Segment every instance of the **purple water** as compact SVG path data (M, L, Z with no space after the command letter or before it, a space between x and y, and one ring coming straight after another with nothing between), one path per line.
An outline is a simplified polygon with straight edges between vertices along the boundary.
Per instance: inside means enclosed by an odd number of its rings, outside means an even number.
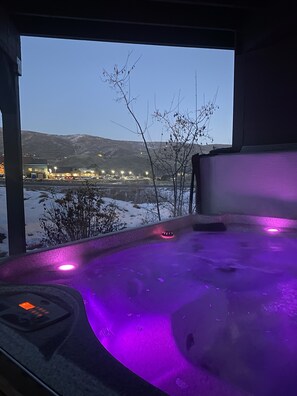
M189 232L178 235L172 240L155 239L121 250L109 252L60 277L61 272L43 268L26 280L50 283L48 278L55 278L52 282L66 284L75 288L82 294L90 323L96 336L108 351L126 366L143 378L173 396L278 395L297 395L297 240L292 232L270 235L264 232L236 230L220 233L209 233Z

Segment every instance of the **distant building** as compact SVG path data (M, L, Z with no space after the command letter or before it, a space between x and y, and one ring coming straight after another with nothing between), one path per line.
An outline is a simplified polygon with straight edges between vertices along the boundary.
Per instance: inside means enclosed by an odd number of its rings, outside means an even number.
M50 166L49 164L49 176L50 178L69 179L73 179L79 176L80 176L80 171L79 169L67 166Z
M46 159L27 157L23 157L23 173L25 177L31 178L44 179L49 177L49 174L48 163Z
M4 156L2 155L0 155L0 177L3 177L5 175L4 160Z

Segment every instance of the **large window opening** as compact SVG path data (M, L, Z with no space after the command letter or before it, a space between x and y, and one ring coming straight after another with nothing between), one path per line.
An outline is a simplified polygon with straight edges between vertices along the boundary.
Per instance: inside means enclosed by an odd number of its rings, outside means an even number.
M207 153L212 149L231 145L232 127L234 52L229 50L220 50L111 43L22 37L22 64L23 74L20 81L21 117L22 130L27 248L32 249L79 239L125 228L135 227L187 213L190 181L190 156L196 152ZM75 214L82 203L87 211L79 219ZM83 222L86 217L92 219L90 226Z

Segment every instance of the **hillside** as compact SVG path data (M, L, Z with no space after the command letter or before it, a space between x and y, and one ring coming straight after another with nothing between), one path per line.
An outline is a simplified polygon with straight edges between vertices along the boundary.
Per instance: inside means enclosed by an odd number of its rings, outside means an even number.
M148 168L148 161L143 142L113 140L95 136L81 134L75 135L57 135L38 132L26 131L22 131L23 155L47 159L49 164L54 165L58 167L67 166L78 168L86 168L90 167L102 169L132 169L136 172L142 172ZM0 155L3 154L3 133L0 127ZM213 149L214 145L206 145L202 147L203 152L206 153ZM228 147L225 145L217 145L216 143L215 147ZM197 153L200 149L198 144L195 151ZM157 143L149 143L152 145Z

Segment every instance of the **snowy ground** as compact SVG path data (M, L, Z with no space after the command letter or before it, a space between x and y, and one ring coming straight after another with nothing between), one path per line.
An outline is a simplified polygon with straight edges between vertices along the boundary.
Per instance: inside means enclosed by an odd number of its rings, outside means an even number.
M33 191L29 189L24 189L24 199L25 213L27 250L31 250L40 247L40 242L43 234L40 225L39 220L43 213L43 204L39 202L43 190ZM108 198L103 198L107 202L115 202L120 209L121 221L126 223L128 228L138 227L146 223L154 221L152 212L156 213L153 204L138 204L136 205L130 202L115 200ZM5 187L0 187L0 233L4 233L7 237L6 195L6 191ZM5 238L1 244L0 242L0 258L7 255L8 249L8 238ZM161 213L164 220L169 218L169 212L167 209L163 208Z

